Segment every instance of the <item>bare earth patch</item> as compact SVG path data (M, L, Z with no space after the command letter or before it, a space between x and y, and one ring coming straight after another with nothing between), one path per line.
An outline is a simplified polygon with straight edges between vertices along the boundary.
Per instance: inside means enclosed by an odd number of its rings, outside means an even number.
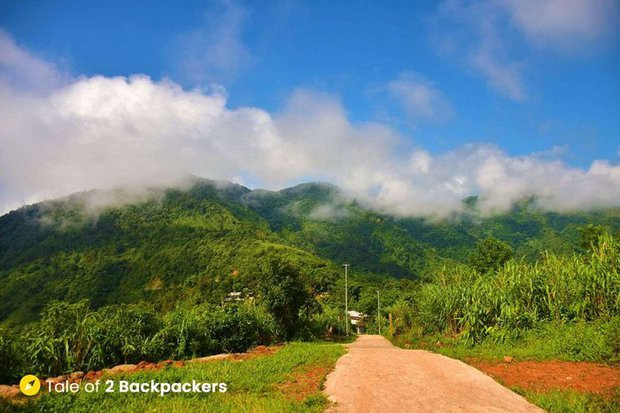
M298 401L302 401L312 394L320 390L321 385L327 375L331 370L331 368L319 366L304 367L296 370L288 380L278 386L279 390L287 397L294 399Z
M544 392L552 390L572 390L583 393L594 393L606 396L613 396L615 389L620 388L620 366L611 366L587 362L549 361L527 361L512 363L468 361L468 363L509 387L517 387L529 390Z
M272 355L284 347L283 345L278 345L268 346L260 345L249 350L245 353L234 353L230 355L230 360L245 360Z

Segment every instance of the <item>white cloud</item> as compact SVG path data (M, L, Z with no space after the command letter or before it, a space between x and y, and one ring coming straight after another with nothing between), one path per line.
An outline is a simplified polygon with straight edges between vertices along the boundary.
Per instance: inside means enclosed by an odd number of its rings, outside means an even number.
M324 204L320 204L310 212L308 216L314 220L323 221L335 221L349 216L349 212L343 205L339 205L331 203Z
M450 55L462 61L472 71L485 79L488 85L499 93L515 101L522 101L527 98L526 71L531 64L532 48L544 47L549 51L561 53L586 53L598 50L613 42L612 38L620 24L620 6L616 0L480 0L474 1L444 0L440 5L434 19L432 38L437 49L441 54Z
M35 92L29 87L14 87L0 79L0 189L0 212L25 204L93 188L108 188L122 185L134 188L179 184L190 174L224 180L247 178L259 186L273 189L311 179L332 182L374 208L397 215L442 216L461 209L461 199L472 194L480 194L482 210L489 213L506 210L515 201L531 195L538 196L543 207L558 210L620 205L620 166L599 159L584 171L538 155L511 157L493 145L470 145L435 156L424 149L404 150L405 139L389 127L379 123L354 123L349 120L343 107L333 96L302 90L295 92L281 112L273 113L253 107L227 108L225 93L217 90L207 93L197 90L189 91L168 80L156 82L146 76L114 77L93 76L75 79L50 90ZM2 71L16 69L3 58ZM30 78L36 85L48 77L46 73L39 78ZM316 210L323 215L329 210Z
M435 24L434 37L441 40L436 42L442 53L450 55L460 60L475 73L485 79L488 85L499 93L515 101L523 101L527 95L523 77L524 63L510 54L510 43L506 37L504 19L504 10L496 0L486 0L471 2L466 2L458 0L446 0L440 4L434 20Z
M412 72L402 72L398 78L392 81L387 84L387 90L390 95L401 103L412 120L426 120L435 121L447 119L453 115L453 110L450 103L442 91L435 86L435 84L422 76Z
M254 58L248 48L243 41L243 32L245 24L249 16L248 10L234 0L216 0L210 3L212 7L205 15L203 26L181 34L172 45L171 55L178 74L192 84L206 85L212 83L219 83L233 80L243 69L252 64Z
M620 10L619 3L615 0L498 0L509 14L511 23L524 33L532 43L564 51L588 48L598 41L606 41L608 36L617 30Z
M481 42L479 46L470 52L467 58L469 65L481 74L486 80L489 86L501 94L515 101L522 101L526 99L527 95L523 75L524 63L516 60L503 57L502 51L505 47L503 43L493 31L489 31L481 37Z
M0 81L13 87L18 87L24 90L47 90L63 83L64 78L53 65L30 54L18 46L9 34L0 28Z

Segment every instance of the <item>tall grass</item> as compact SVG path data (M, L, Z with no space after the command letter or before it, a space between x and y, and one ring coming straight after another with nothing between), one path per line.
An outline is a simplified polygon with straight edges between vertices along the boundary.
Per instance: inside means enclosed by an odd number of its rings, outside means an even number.
M135 363L142 360L157 361L166 358L186 358L224 352L239 352L257 344L268 344L278 337L277 325L272 316L261 307L247 303L223 307L197 306L189 309L181 307L163 315L147 305L139 304L113 306L92 310L86 301L76 303L55 302L46 307L39 322L30 324L18 331L0 331L0 377L4 383L15 382L22 374L55 375L79 370L84 371L98 369L116 364Z
M620 246L612 236L605 232L592 247L591 251L586 254L569 257L546 253L534 264L516 260L510 261L493 273L481 275L467 266L457 266L444 269L436 274L433 280L422 287L417 295L417 299L410 309L411 326L416 325L428 333L440 332L458 336L470 344L478 343L488 336L500 341L517 336L523 331L540 322L552 321L558 323L607 319L620 315ZM395 309L402 312L402 308Z

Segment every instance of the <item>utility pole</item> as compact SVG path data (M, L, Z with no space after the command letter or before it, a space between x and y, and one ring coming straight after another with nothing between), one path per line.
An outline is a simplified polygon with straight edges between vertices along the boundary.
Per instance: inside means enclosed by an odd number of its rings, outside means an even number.
M345 269L345 332L347 336L348 334L349 325L348 306L348 269L350 265L348 264L343 264L343 265Z
M380 293L378 289L377 292L377 318L378 332L379 336L381 334L381 330L380 319L381 321L380 314Z

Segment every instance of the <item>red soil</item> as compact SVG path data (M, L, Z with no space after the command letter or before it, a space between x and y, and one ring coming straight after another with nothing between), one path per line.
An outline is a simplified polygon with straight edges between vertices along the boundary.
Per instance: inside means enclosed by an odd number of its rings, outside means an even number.
M620 386L620 365L611 366L587 362L547 361L526 361L513 363L491 362L469 361L470 364L509 387L518 387L523 389L544 392L552 390L572 390L583 393L595 393L611 397Z
M233 353L229 359L236 360L246 360L255 358L268 356L273 354L280 350L284 345L280 345L266 346L260 345L249 350L245 353Z
M293 373L289 379L280 385L278 387L285 396L300 401L304 400L308 396L320 390L321 384L331 369L327 367L304 367Z

